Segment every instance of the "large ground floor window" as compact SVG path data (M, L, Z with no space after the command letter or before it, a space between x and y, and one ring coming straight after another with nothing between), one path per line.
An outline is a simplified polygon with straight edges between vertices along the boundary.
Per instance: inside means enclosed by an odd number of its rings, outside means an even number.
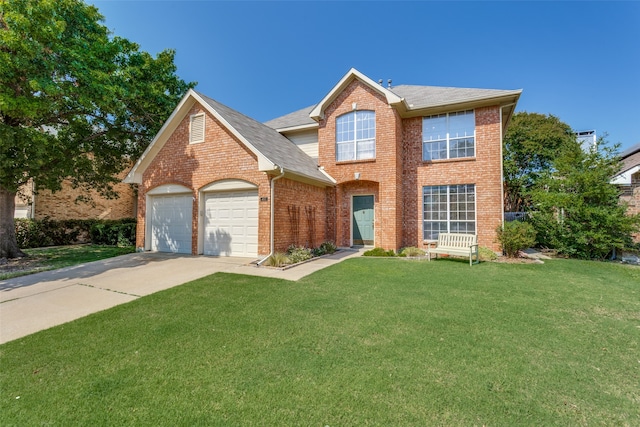
M423 239L428 240L435 240L441 232L461 233L476 234L476 225L475 184L463 184L463 185L423 186Z

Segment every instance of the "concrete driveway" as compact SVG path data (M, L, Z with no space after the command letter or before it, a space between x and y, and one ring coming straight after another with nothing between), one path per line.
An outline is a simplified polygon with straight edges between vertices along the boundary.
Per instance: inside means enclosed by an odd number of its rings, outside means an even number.
M342 250L332 255L286 270L259 268L249 263L254 259L244 258L195 256L158 253L135 253L67 268L0 281L0 344L106 309L114 306L218 272L227 272L295 280L347 258L360 255L358 251Z

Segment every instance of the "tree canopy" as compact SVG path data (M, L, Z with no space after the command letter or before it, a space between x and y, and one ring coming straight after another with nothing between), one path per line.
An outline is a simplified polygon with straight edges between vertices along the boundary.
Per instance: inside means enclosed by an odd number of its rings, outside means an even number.
M552 163L552 168L544 173L533 188L529 192L533 206L530 219L537 231L537 241L543 246L554 248L566 255L587 259L603 259L614 251L632 247L632 233L640 229L640 215L627 215L627 207L619 201L620 190L609 181L619 171L620 165L616 147L610 147L604 138L600 138L596 146L587 151L576 149L562 151Z
M170 114L179 100L194 83L187 83L176 75L175 52L171 50L162 51L154 57L126 39L112 35L104 25L98 9L79 0L0 0L0 257L14 257L20 254L15 242L13 215L15 194L23 184L33 180L37 189L59 190L63 180L69 179L73 186L96 190L109 198L115 196L112 185L131 161L139 156Z
M564 149L572 150L580 147L570 126L560 120L555 116L536 113L518 112L512 118L503 140L505 200L505 212L517 212L524 211L531 205L526 195L527 190L533 187L544 173L549 171L554 161Z

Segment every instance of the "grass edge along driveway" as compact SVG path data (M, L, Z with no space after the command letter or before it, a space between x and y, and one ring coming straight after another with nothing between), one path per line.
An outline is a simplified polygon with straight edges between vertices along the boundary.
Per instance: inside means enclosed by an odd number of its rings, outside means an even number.
M554 260L541 265L484 263L471 269L463 262L444 260L429 262L358 258L335 265L296 282L228 274L217 274L0 346L0 425L58 424L63 425L437 425L640 425L640 329L640 268L570 260Z
M28 257L6 260L0 266L0 280L6 280L17 277L81 264L135 252L134 246L127 246L125 247L89 244L79 244L74 245L24 249Z

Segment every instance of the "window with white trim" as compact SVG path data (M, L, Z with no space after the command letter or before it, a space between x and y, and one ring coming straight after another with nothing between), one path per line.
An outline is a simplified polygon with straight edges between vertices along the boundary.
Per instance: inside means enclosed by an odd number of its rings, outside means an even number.
M372 159L375 158L375 142L376 134L375 111L359 110L339 116L336 120L336 161L342 161Z
M462 184L464 185L423 186L423 239L428 240L435 240L441 232L476 234L475 184Z
M429 116L423 118L423 161L469 157L475 157L475 115L473 110Z
M195 143L204 142L205 124L205 116L203 112L199 114L191 115L190 120L189 143Z

